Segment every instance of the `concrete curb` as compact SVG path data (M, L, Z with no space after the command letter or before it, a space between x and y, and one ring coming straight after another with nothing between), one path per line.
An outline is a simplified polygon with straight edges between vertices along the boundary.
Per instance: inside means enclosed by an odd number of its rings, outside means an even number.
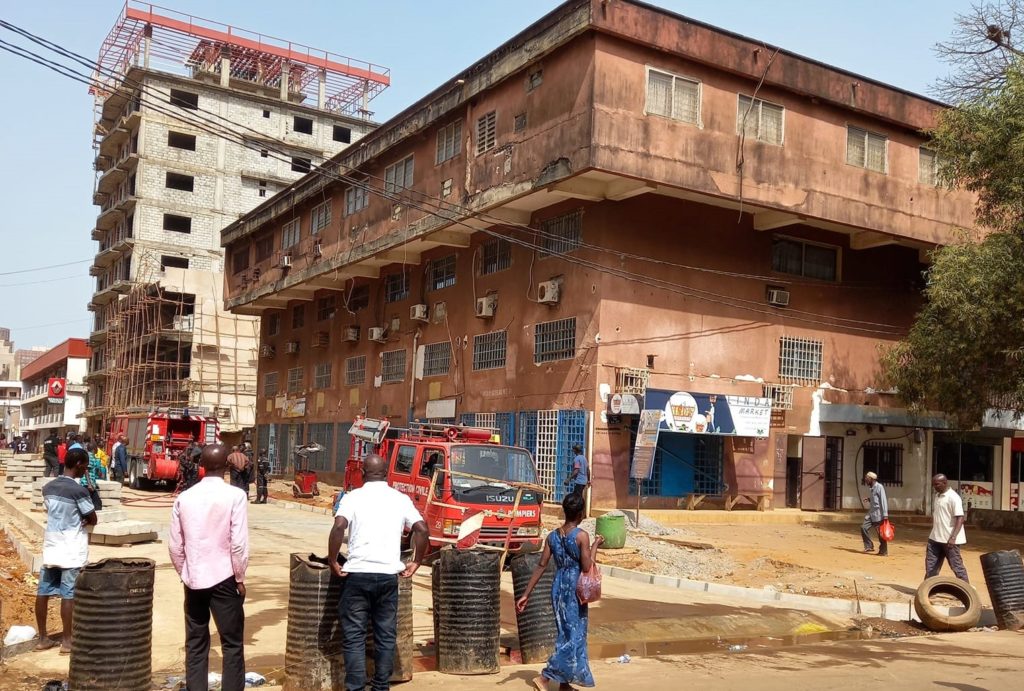
M25 516L14 507L7 498L0 495L0 512L4 515L5 523L12 523L27 533L39 532L42 538L40 527L30 517ZM42 555L36 553L15 534L5 529L5 534L17 552L22 563L32 574L37 574L42 566Z
M318 507L298 502L268 497L268 503L280 505L282 508L290 510L299 510L331 516L333 512L330 508L322 507Z
M834 598L827 598L788 593L658 575L599 564L600 572L607 577L687 591L698 592L757 603L789 605L795 609L831 612L841 614L881 618L894 621L920 621L913 609L911 597L905 602L885 602L861 601L859 613L857 601ZM992 609L984 609L979 626L995 626L995 618ZM965 609L957 608L937 608L944 614L961 614Z

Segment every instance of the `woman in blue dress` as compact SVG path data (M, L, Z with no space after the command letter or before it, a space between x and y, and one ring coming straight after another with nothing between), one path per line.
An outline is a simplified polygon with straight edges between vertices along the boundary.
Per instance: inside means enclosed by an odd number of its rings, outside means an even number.
M560 691L571 691L574 683L588 688L595 685L589 665L587 649L588 605L579 603L575 592L581 571L586 572L591 569L597 550L603 539L598 535L592 544L588 534L578 527L583 518L585 504L581 496L569 493L562 502L565 523L547 536L540 561L531 578L523 595L516 603L516 610L521 613L525 608L531 594L545 571L550 559L554 558L557 569L553 580L552 597L557 630L556 647L545 668L532 682L537 691L546 691L549 681L558 681Z

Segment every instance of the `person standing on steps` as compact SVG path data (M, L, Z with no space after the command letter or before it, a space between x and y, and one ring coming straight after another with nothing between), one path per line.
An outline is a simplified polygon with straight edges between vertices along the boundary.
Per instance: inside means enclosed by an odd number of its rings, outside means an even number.
M969 582L968 574L961 555L960 545L967 543L964 527L965 517L961 496L949 487L948 478L943 474L937 474L932 479L932 485L936 494L932 508L933 524L926 550L926 579L938 575L944 560L948 561L955 576L961 580Z
M209 444L203 450L200 458L207 475L198 484L182 492L174 501L168 540L170 558L184 585L185 607L185 640L186 687L191 690L207 690L210 642L209 623L212 613L222 645L222 690L239 691L245 688L244 633L244 602L246 594L245 577L249 559L247 500L242 491L225 483L223 477L228 465L226 448L219 444Z
M335 522L329 537L328 562L334 574L343 579L339 607L339 615L342 631L346 691L363 691L366 687L366 634L368 621L373 626L374 644L374 674L370 687L375 691L389 690L396 648L399 577L411 578L420 566L428 544L428 527L408 496L387 485L387 463L380 455L370 454L362 463L363 486L344 495L336 513ZM410 530L414 551L413 560L406 565L401 559L401 540L404 530ZM338 560L338 555L347 529L349 533L347 559L342 567Z
M574 455L571 474L568 480L570 493L576 494L582 498L586 488L589 483L586 458L583 454L582 446L577 444L571 447Z
M877 532L883 521L888 520L888 509L887 498L884 486L877 479L877 474L869 471L865 476L864 481L869 490L869 496L863 500L868 506L868 512L861 527L862 536L865 553L872 553L875 549L869 533L872 528ZM878 556L888 556L888 543L882 539L879 532L879 544Z
M562 504L565 521L562 526L547 535L540 562L533 573L524 593L515 604L517 612L523 612L533 591L553 556L557 569L553 581L551 594L557 630L555 649L542 673L531 681L536 691L546 691L549 681L558 681L560 691L574 689L573 684L591 688L595 683L589 665L587 649L588 605L579 603L576 592L580 573L589 571L595 561L597 549L604 540L598 535L591 544L588 534L578 527L584 516L585 504L582 497L576 494L569 494L563 500Z
M43 442L43 455L45 463L44 477L57 477L60 473L60 463L57 450L61 440L54 430L50 434Z
M128 473L128 459L127 438L124 434L118 435L118 443L115 448L114 453L115 480L123 483Z
M60 654L70 654L72 641L73 607L76 578L88 559L88 536L84 526L97 524L97 517L89 493L80 483L89 463L87 452L81 448L68 450L65 459L65 473L46 484L42 491L47 517L43 546L43 565L40 571L35 608L39 637L38 650L48 649L57 644L48 638L47 625L48 598L61 596L60 610L63 630Z

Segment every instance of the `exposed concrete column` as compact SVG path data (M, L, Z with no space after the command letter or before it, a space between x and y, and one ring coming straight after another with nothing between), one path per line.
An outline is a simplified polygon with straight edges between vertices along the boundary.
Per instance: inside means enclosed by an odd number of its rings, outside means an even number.
M318 76L318 103L317 107L322 110L326 108L326 70L320 69Z
M282 65L281 69L280 92L280 98L284 101L289 101L289 82L290 62L286 60Z
M993 508L1000 510L1010 510L1010 500L1012 457L1012 447L1013 437L1003 439L1000 464L994 470L994 489L993 493L995 501Z
M152 25L148 24L144 27L143 44L143 67L148 70L150 66L150 48L152 36Z
M230 75L231 67L230 52L226 49L224 49L221 54L220 63L220 86L227 88L230 84Z

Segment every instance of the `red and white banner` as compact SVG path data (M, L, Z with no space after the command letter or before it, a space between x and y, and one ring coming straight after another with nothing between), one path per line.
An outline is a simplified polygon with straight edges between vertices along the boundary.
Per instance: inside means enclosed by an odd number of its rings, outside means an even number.
M464 516L458 532L456 545L457 549L469 549L476 545L479 539L485 516L484 512L479 511L475 513L468 513Z
M62 378L49 378L48 383L48 403L55 404L59 404L64 403L66 396L66 379Z

